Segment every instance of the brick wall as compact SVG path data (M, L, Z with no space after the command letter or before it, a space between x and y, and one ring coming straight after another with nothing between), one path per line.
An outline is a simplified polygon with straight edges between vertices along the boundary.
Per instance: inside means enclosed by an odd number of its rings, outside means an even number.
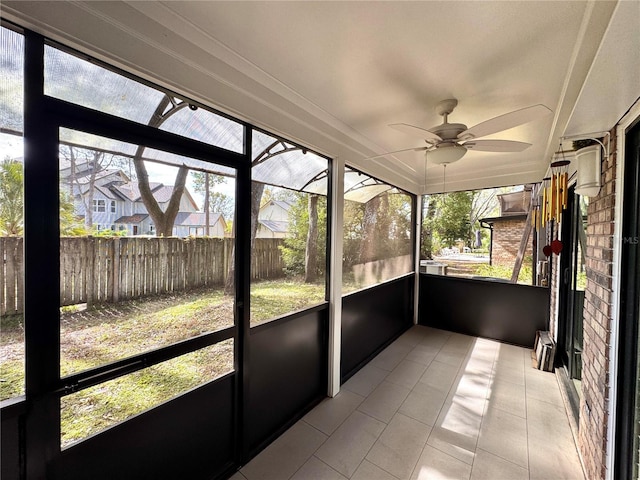
M598 196L590 198L588 210L586 263L587 269L587 284L585 296L584 319L584 334L582 383L578 443L586 471L586 477L591 480L601 479L605 478L605 464L607 429L609 404L608 392L610 383L609 372L611 329L612 280L613 262L616 150L615 128L611 132L610 156L602 159L602 187Z
M608 394L610 383L609 374L612 290L616 156L615 128L611 131L610 156L602 159L602 187L597 197L591 197L589 201L587 223L587 247L586 254L587 282L583 315L583 344L581 398L578 434L578 445L588 480L605 479L606 468L607 428L609 404ZM557 328L557 311L559 280L559 256L552 255L553 268L551 282L550 329L554 333Z
M492 265L500 265L509 267L513 267L521 242L526 220L522 218L504 219L495 220L493 226L492 261ZM533 239L531 235L525 254L525 259L532 257L532 251Z
M587 286L585 294L584 319L584 344L582 358L582 395L580 403L580 421L578 437L578 443L585 467L588 479L600 479L605 477L605 463L609 401L609 370L611 334L611 305L613 301L612 282L613 267L614 217L616 178L616 147L615 128L611 132L610 156L602 159L602 187L597 197L590 198L587 222Z

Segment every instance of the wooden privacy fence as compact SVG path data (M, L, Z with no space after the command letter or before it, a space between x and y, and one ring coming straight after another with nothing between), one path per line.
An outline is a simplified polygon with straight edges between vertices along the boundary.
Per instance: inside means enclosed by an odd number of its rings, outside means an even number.
M123 300L165 293L185 291L197 288L224 285L233 255L233 239L211 238L193 238L121 237L111 238L89 237L62 237L60 241L60 305L65 306L85 303L89 304L117 302ZM3 261L0 270L0 314L23 313L23 278L22 237L0 237L0 254ZM283 239L256 239L252 264L252 279L267 279L282 277L284 265L279 247L283 243Z

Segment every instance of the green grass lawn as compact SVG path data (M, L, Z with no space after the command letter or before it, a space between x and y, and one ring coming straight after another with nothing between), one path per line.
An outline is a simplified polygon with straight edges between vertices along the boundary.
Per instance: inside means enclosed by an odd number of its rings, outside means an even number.
M233 325L233 299L216 290L134 300L86 309L64 307L61 316L61 375L65 376L208 332L218 330ZM233 370L233 339L220 343L66 396L61 398L61 445L66 446L157 405L203 383ZM251 285L251 326L325 301L325 284L306 284L293 281L276 281L257 282ZM21 316L1 318L0 394L2 399L24 394L24 340Z

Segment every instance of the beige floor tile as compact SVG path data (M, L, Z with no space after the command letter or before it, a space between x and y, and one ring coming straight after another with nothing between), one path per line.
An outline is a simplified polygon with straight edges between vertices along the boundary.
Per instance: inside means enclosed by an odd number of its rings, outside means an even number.
M436 358L430 365L429 365L420 379L418 383L423 383L446 393L448 393L452 386L457 376L459 369L459 367L440 362Z
M502 382L504 381L516 384L521 386L525 386L525 372L524 367L514 367L506 365L494 363L494 368L493 375L495 379Z
M461 366L465 360L466 357L466 353L447 350L441 350L436 356L434 360L443 363L457 367Z
M431 426L435 425L438 416L441 408L445 402L447 395L446 393L422 383L418 383L400 407L399 412L426 424Z
M434 360L440 348L427 346L419 345L411 350L405 358L406 360L422 364L426 367Z
M471 472L471 466L432 447L428 445L426 445L414 469L411 480L469 480Z
M396 480L398 479L389 473L368 461L364 460L360 465L354 474L351 478L351 480Z
M426 369L425 365L411 361L403 360L384 380L410 389L414 387L423 374Z
M424 346L440 350L450 336L449 332L441 333L444 331L434 331L432 332L428 332L424 339L420 342L419 346Z
M325 441L328 437L316 429L303 422L298 422L289 429L241 469L241 473L249 480L280 480L291 477Z
M326 434L330 436L358 406L366 398L362 396L344 389L335 397L325 399L305 416L303 420L314 427Z
M514 366L523 366L525 358L528 357L530 350L522 347L504 343L500 343L496 353L496 362L507 364Z
M402 480L409 478L426 442L430 432L430 427L420 422L401 414L396 414L376 442L366 457L367 460Z
M487 392L487 398L489 403L493 407L521 417L526 418L525 386L505 381L495 376Z
M290 480L345 480L348 479L314 456L312 456L294 475Z
M407 397L411 390L405 387L384 381L368 396L366 400L361 403L358 410L379 420L388 423L400 407Z
M479 405L481 400L487 399L488 392L491 384L491 374L483 373L475 373L472 371L461 372L454 382L449 392L448 399L451 400L456 397L468 399L477 399ZM481 403L484 407L484 402Z
M412 347L412 348L419 344L427 335L428 333L419 326L414 326L401 335L394 343L398 343L405 344Z
M495 408L491 405L486 410L482 423L478 440L477 448L495 455L520 466L526 469L528 468L528 443L526 419Z
M539 400L559 406L564 406L563 402L557 382L556 378L554 373L541 371L536 369L525 369L525 383L527 399L534 399Z
M584 480L579 459L555 376L532 368L528 349L416 325L343 385L341 393L333 399L326 399L234 476L232 480L290 479L303 480L396 480L400 479L511 480Z
M346 382L342 386L342 388L365 397L372 393L375 389L384 379L389 373L389 371L381 369L370 364L368 364L361 369Z
M445 403L433 428L427 443L431 446L472 466L483 415L485 399L466 398L460 397L449 403Z
M414 347L400 343L393 343L387 347L372 360L370 364L384 370L391 371L403 360L412 349Z
M531 474L531 479L541 480L548 478L574 480L582 479L582 472L579 458L564 408L537 399L527 399L527 419L529 458L529 467Z
M329 438L315 453L318 458L346 477L351 477L380 435L386 426L386 424L355 410L349 417Z
M488 452L478 449L474 462L471 475L471 480L529 480L529 470L505 460ZM552 480L551 476L546 480Z

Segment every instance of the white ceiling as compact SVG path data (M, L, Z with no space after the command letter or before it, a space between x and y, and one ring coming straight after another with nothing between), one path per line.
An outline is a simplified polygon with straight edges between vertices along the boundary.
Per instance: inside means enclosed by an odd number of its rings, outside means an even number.
M539 181L570 122L574 130L589 127L595 113L607 110L609 125L594 130L609 129L638 96L637 57L638 47L637 8L640 2L566 1L489 2L485 1L361 2L27 2L3 1L2 16L198 100L301 143L418 194L442 190L443 167L432 165L425 170L424 154L411 152L365 161L364 157L421 145L421 141L389 128L387 124L403 122L429 128L442 122L433 109L438 100L455 97L460 102L448 121L472 126L489 118L535 104L544 104L553 111L553 115L489 137L530 142L534 146L518 154L472 152L446 169L446 190L456 190ZM613 104L591 106L589 89L598 89L599 81L620 98ZM601 59L608 50L621 51L618 68L630 70L615 80L599 72L612 66Z

